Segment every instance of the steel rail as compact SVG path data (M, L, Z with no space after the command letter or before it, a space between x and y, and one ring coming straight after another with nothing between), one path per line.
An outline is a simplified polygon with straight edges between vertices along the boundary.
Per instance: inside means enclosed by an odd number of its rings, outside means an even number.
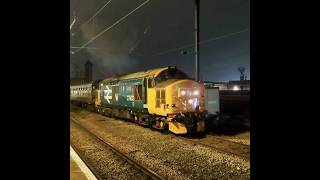
M164 178L152 170L140 164L135 160L124 153L122 152L111 144L105 141L105 140L98 136L93 133L85 127L80 123L78 122L73 118L71 118L71 121L78 125L81 129L85 131L100 142L115 153L122 158L132 165L138 169L146 175L149 176L150 179L158 179L163 180L166 178Z

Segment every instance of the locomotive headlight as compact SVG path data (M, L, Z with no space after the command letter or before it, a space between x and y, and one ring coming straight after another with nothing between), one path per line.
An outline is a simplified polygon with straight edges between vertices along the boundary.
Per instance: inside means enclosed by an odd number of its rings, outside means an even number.
M199 91L197 90L196 89L193 93L193 95L199 95Z
M233 89L234 91L238 91L239 89L239 87L238 86L234 86Z
M186 95L186 91L182 90L181 93L182 96Z

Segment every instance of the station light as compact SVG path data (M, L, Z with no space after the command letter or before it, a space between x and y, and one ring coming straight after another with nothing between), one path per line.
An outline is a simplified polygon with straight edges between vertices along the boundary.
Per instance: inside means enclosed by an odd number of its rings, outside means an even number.
M186 91L182 90L181 93L182 96L186 95Z
M193 95L199 95L199 91L197 90L196 89L193 93Z

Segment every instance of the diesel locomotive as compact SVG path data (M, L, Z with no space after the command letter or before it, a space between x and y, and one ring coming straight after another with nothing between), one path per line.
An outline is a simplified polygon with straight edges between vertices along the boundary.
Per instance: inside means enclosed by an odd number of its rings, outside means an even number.
M70 86L70 99L72 103L78 103L84 106L90 106L96 111L107 116L130 120L140 124L165 131L168 130L176 134L200 133L205 131L205 117L206 113L205 106L205 90L204 85L191 79L183 72L175 67L165 67L159 68L101 80L86 84Z

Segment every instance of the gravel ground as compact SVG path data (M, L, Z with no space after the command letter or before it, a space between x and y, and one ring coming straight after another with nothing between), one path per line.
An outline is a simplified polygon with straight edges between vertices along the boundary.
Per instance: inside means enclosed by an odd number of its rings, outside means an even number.
M148 128L144 128L138 125L120 120L116 120L94 113L86 111L76 107L71 107L71 117L77 118L80 122L97 135L138 161L140 163L148 167L163 176L169 179L250 179L250 162L237 157L228 155L207 147L200 145L196 145L179 138L175 138L174 136L169 136Z
M114 153L95 139L90 135L77 127L77 125L71 122L71 141L78 150L84 155L86 159L94 168L104 179L148 179L148 177L141 173L141 172Z
M250 140L243 139L233 138L228 138L228 140L239 143L246 145L250 145Z
M219 136L221 137L229 140L234 142L241 143L246 145L250 145L250 132L248 129L247 131L241 132L234 135L228 136Z
M190 140L207 145L211 147L215 148L232 153L234 153L242 156L247 159L250 159L250 146L247 145L241 142L243 141L239 139L232 139L224 137L213 135L206 135L205 137L201 138L187 138Z

